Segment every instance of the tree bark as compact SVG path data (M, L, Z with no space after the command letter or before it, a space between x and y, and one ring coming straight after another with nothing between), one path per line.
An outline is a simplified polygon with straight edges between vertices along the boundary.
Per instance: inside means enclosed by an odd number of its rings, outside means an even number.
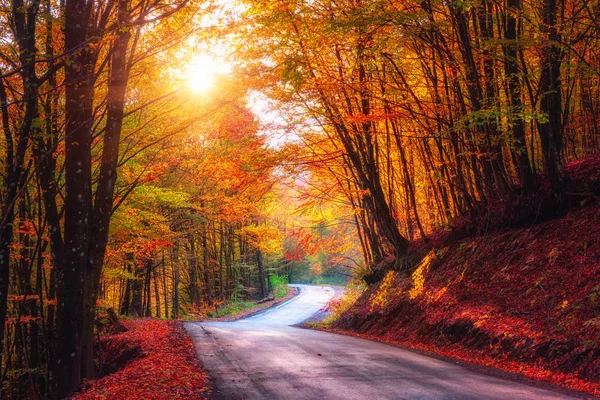
M65 67L65 193L64 238L65 250L63 264L56 266L57 294L57 342L55 374L58 395L65 397L80 385L82 360L81 341L84 308L83 299L83 291L89 253L89 230L92 204L91 185L91 127L93 112L92 104L93 88L93 64L87 44L88 25L92 6L90 2L79 0L67 0L65 16L65 52L72 54L71 61Z
M266 297L265 282L264 276L263 255L260 249L257 249L256 252L257 268L258 278L260 293L260 298L263 299Z
M531 190L533 183L533 174L527 150L525 136L525 126L522 114L524 112L523 107L521 85L519 77L520 72L518 64L518 48L520 44L518 21L520 21L521 5L521 0L506 0L506 8L505 43L503 47L505 57L504 64L504 69L508 84L508 97L510 104L510 116L509 120L512 124L512 131L514 144L511 148L511 154L517 170L521 187L527 190Z
M5 179L4 183L6 190L2 203L0 230L0 354L3 354L4 348L5 325L8 305L7 301L10 279L10 269L11 246L13 239L13 225L15 217L15 203L20 195L24 180L25 170L25 156L31 134L35 134L40 129L32 123L38 116L38 80L35 69L35 61L37 53L36 44L36 19L40 4L39 0L35 0L27 6L20 0L14 0L12 4L12 14L14 33L18 46L19 61L21 65L21 78L24 90L25 110L23 118L16 137L14 137L9 122L8 101L3 78L0 78L0 105L2 117L2 127L4 132L6 149L5 172ZM2 362L0 358L0 371L2 371Z
M559 42L559 35L557 27L557 0L543 0L542 11L542 22L541 29L547 41L542 51L541 66L541 72L539 84L539 90L541 94L540 109L547 117L547 121L537 123L546 173L554 193L559 194L564 191L563 185L565 178L560 153L562 142L562 96L561 65L563 56Z

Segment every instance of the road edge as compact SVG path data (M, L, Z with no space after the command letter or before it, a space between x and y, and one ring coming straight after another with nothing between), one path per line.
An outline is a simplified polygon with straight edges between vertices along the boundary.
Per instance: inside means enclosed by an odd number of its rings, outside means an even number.
M490 376L524 384L546 390L587 400L596 400L600 398L586 392L583 392L557 385L548 382L536 380L527 376L490 367L450 357L424 350L409 347L375 338L364 337L348 331L329 330L310 323L303 322L303 323L292 326L298 328L326 332L332 334L357 338L387 345L420 355L437 359L451 364L458 365L468 370Z

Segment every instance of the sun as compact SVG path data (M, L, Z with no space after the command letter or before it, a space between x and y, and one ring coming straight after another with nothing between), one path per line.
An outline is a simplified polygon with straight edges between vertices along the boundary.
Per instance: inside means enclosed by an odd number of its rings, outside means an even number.
M189 87L192 91L204 93L210 91L213 87L218 76L228 72L231 67L224 62L206 54L198 54L193 58L186 71L186 76Z

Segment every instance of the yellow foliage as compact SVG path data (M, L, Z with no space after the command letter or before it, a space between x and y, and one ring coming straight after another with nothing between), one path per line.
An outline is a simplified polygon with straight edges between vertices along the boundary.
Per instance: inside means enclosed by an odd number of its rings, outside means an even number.
M342 297L331 301L328 306L332 312L323 322L324 324L329 325L335 321L344 313L352 307L362 294L366 288L363 282L357 280L351 282L346 288Z
M247 235L248 241L252 246L260 249L267 254L277 254L282 251L282 240L281 233L277 228L265 223L260 224L254 224L245 226L238 230L238 232Z
M395 287L396 275L395 271L388 271L379 288L376 293L372 295L370 299L371 303L371 313L375 307L382 308L388 304L389 300L401 294L401 289Z
M432 293L433 292L429 292L427 295L427 299L428 303L433 303L438 302L447 291L447 287L443 287L443 288L436 290Z
M560 250L559 252L558 248L554 248L549 252L548 256L548 260L551 265L553 265L557 262L556 261L560 255Z
M425 278L433 261L436 257L436 253L432 250L427 254L419 264L413 273L411 277L413 285L409 292L410 299L412 300L424 293L424 284Z

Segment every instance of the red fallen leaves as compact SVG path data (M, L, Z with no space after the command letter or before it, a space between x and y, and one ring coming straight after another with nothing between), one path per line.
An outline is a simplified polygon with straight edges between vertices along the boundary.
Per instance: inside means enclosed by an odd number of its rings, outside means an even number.
M123 321L131 331L120 334L110 336L108 342L119 343L123 346L140 346L142 350L141 356L130 361L121 369L114 373L97 380L87 382L80 393L75 394L71 399L75 400L128 399L176 399L205 398L209 390L206 382L207 376L196 360L194 347L180 322L172 321L145 319Z
M565 216L526 228L514 229L452 243L443 257L442 262L426 274L421 295L411 300L412 281L398 277L393 285L398 291L384 305L373 310L370 298L378 289L374 285L341 317L336 326L345 332L440 354L521 374L590 393L600 395L600 297L600 206L593 205L573 210Z
M590 393L596 396L600 395L600 384L581 379L572 374L560 372L545 367L541 365L533 365L523 362L513 361L503 358L493 357L489 352L466 348L459 344L450 345L446 346L434 343L426 343L413 338L402 340L400 336L388 335L384 336L355 332L342 329L318 327L322 330L390 344L456 359L471 363L522 375L534 379L548 382L576 390Z

